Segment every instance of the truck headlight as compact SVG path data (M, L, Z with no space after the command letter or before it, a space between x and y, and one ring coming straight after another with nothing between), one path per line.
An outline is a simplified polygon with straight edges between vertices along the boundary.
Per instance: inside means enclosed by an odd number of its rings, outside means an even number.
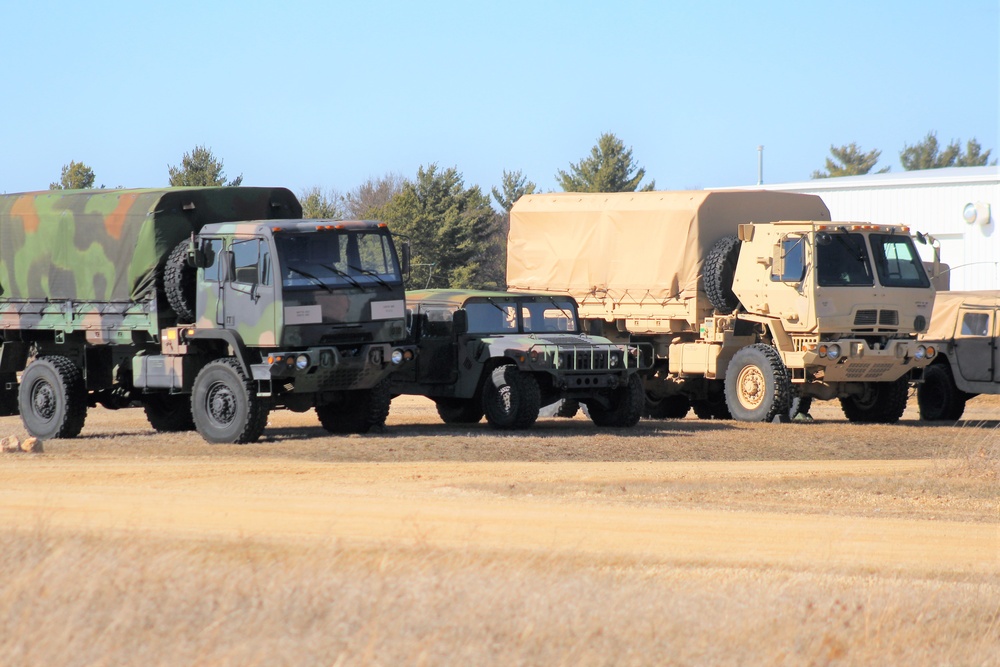
M394 365L399 365L403 360L403 352L398 349L394 349L391 354L391 360Z
M295 359L295 365L298 370L305 370L309 366L310 362L308 355L300 354Z
M918 360L922 360L926 358L927 354L927 350L923 345L917 347L914 353L914 358Z
M831 360L835 360L840 357L841 351L839 345L835 344L822 344L817 348L818 355L822 358L827 358Z
M620 361L618 354L611 354L609 358L610 368L614 368L618 366Z

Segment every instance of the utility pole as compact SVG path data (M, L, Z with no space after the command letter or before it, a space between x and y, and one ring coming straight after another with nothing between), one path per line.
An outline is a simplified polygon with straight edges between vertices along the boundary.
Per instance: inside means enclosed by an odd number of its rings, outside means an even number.
M758 174L757 185L763 185L763 145L758 145Z

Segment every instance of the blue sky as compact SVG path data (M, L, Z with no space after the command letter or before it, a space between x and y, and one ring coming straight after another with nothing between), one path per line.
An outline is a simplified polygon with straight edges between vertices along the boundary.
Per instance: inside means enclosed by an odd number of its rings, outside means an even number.
M543 190L557 190L555 173L588 154L601 132L615 132L661 190L739 185L757 182L757 145L764 145L764 182L803 181L823 165L830 146L856 142L865 150L881 149L880 164L901 172L897 153L935 130L941 143L975 137L998 158L1000 88L1000 4L999 0L784 2L519 2L338 2L176 1L76 3L0 0L4 93L0 101L0 193L44 189L72 159L92 166L101 185L133 187L166 186L168 168L199 143L210 147L232 177L242 173L245 185L284 185L297 192L312 186L347 191L370 177L393 172L410 178L421 165L457 166L467 185L497 186L504 170L521 170Z

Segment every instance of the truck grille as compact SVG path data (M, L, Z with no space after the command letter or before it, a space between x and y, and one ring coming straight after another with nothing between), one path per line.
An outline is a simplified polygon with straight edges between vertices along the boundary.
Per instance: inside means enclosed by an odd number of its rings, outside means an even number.
M883 326L898 326L898 311L894 310L885 310L865 309L856 311L854 322L855 326L873 327L877 324Z
M859 310L856 314L854 322L854 325L859 326L874 326L877 322L877 310Z

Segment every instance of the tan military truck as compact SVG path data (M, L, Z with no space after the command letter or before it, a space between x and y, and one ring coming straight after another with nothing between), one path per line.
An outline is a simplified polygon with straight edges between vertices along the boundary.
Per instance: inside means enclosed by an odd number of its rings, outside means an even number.
M928 349L915 338L928 327L934 294L907 227L831 221L827 206L816 196L764 191L685 191L606 194L563 193L524 196L512 208L508 244L508 288L573 296L592 331L616 340L653 343L656 363L644 379L648 413L655 417L683 417L692 406L701 418L735 418L747 422L785 419L797 402L799 411L813 399L839 399L849 421L893 423L903 415L909 384L929 362Z
M935 347L938 352L934 361L924 371L924 381L916 386L920 419L934 421L954 421L962 418L967 400L979 394L1000 394L1000 350L997 345L1000 338L1000 291L943 291L936 294L930 328L920 337L925 345Z

